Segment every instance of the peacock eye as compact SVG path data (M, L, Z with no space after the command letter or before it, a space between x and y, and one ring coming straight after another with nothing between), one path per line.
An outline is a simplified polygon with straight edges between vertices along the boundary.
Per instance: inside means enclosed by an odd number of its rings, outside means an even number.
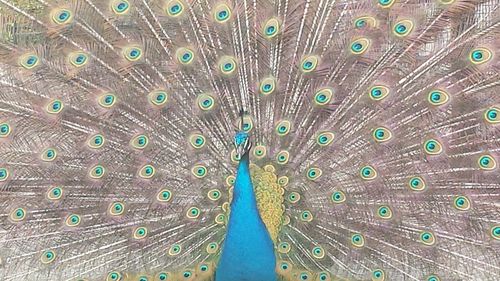
M98 149L102 147L104 145L105 141L105 139L103 135L99 134L94 134L96 135L91 136L87 142L87 144L90 148L94 149Z
M332 202L338 204L342 203L346 201L346 197L344 192L342 191L334 191L331 196L331 198Z
M494 156L488 155L483 155L479 157L478 162L480 169L488 171L493 170L496 168L497 164L495 158L492 157Z
M209 254L213 254L217 252L219 247L218 243L216 242L211 242L207 245L206 250L206 252Z
M370 89L368 93L370 98L375 101L379 101L387 97L389 93L389 88L386 87L381 85L377 85L370 88Z
M212 201L216 201L220 199L221 195L221 191L218 189L213 189L209 190L207 194L208 198Z
M377 211L377 216L382 219L391 219L393 214L391 208L388 206L382 205L384 206L380 206Z
M331 281L330 273L326 272L321 272L318 276L318 280L323 281Z
M354 247L359 248L363 247L365 243L365 240L363 235L358 233L351 235L351 243Z
M268 78L263 79L260 84L259 89L260 93L264 95L268 95L272 94L275 90L276 86L276 79L272 77L268 77Z
M205 137L203 135L199 134L192 134L189 138L189 143L192 147L196 149L200 149L205 145L206 141Z
M367 27L367 26L372 27L376 27L377 23L376 19L374 17L368 16L364 16L356 19L355 18L354 24L355 28L361 29Z
M228 5L221 3L214 8L214 13L213 11L215 21L219 23L224 23L228 21L231 18L232 14L231 10L228 6Z
M138 174L139 176L140 177L144 179L149 179L153 177L156 171L153 165L148 164L146 165L145 165L140 169Z
M177 0L172 0L168 2L165 9L167 13L170 17L178 17L183 14L184 9L184 5L181 1Z
M295 192L291 192L288 196L288 201L293 204L297 203L298 202L299 202L301 197L299 193Z
M82 67L88 63L88 55L82 52L73 52L68 55L68 60L71 65L77 68Z
M156 197L159 202L167 202L171 200L172 198L172 192L168 189L163 189L158 192L157 197Z
M394 4L395 0L378 0L378 5L383 8L389 8Z
M253 128L253 121L252 117L247 115L242 118L243 119L239 121L238 126L240 130L244 132L248 132L252 130Z
M40 258L40 259L43 264L47 264L51 263L55 260L56 256L56 253L54 251L50 250L47 250L43 252Z
M276 126L275 130L278 136L282 137L286 135L290 132L291 126L291 122L287 120L281 120Z
M62 25L70 23L72 20L73 16L71 11L66 9L57 8L52 11L52 22L58 25Z
M478 65L485 63L491 60L491 59L493 55L492 51L488 49L483 47L479 47L472 50L469 54L469 59L473 64Z
M456 209L461 211L465 211L470 209L471 205L469 198L461 195L462 196L456 196L453 201L453 205Z
M289 252L290 252L291 248L290 244L287 242L282 242L278 245L277 249L279 253L285 254Z
M408 184L411 190L416 191L423 191L427 187L425 182L422 177L416 176L409 179Z
M105 168L101 165L95 165L90 169L89 176L93 179L99 179L103 177L105 173Z
M63 109L64 107L64 105L61 100L57 99L55 99L53 100L47 104L46 108L46 112L50 114L56 114L60 113Z
M287 186L289 182L289 178L286 176L282 176L280 177L279 177L277 181L279 186L283 187Z
M130 144L133 148L141 150L145 148L148 144L149 143L149 139L145 134L141 134L132 138L132 139L130 142Z
M21 55L18 60L18 64L24 68L28 70L32 69L39 65L40 61L39 57L36 54L32 53L26 53L28 54Z
M488 109L487 109L484 114L484 117L487 122L491 124L496 124L500 123L500 108L496 107L492 107Z
M13 210L12 210L9 217L14 222L18 222L24 220L26 217L26 209L22 208L17 208Z
M123 214L125 210L125 205L121 202L113 202L109 205L108 210L109 214L113 216L119 216Z
M208 111L212 109L215 106L215 102L214 98L210 95L206 94L200 94L197 99L197 103L199 108L204 111Z
M73 214L71 215L69 215L66 219L65 224L70 227L75 227L79 225L81 221L81 217L79 215Z
M315 167L312 167L307 170L306 175L309 180L314 181L320 178L322 174L322 170L319 168Z
M218 63L219 69L223 75L229 76L235 72L237 65L236 60L234 57L230 56L223 56L219 61Z
M351 53L358 55L363 54L368 48L370 44L370 42L368 39L364 38L359 38L350 43L350 49Z
M141 48L137 46L127 46L129 47L124 47L122 51L122 54L125 59L130 62L134 62L140 60L143 54L143 52Z
M47 198L50 200L60 200L63 195L63 189L60 187L52 187L47 193Z
M492 237L493 238L497 240L500 240L500 226L496 225L498 226L493 226L491 229L490 233Z
M426 141L425 140L424 147L425 153L429 155L438 155L443 151L441 143L438 140L434 139L430 139Z
M192 174L197 178L204 178L207 174L208 171L207 170L206 166L205 166L201 164L196 164L198 165L194 165L191 170Z
M313 71L317 68L319 61L319 57L314 55L308 55L303 58L300 65L301 67L301 71L304 73L309 73Z
M160 107L164 106L166 104L168 96L167 95L166 91L162 90L156 90L149 93L148 98L149 96L149 101L153 106Z
M276 18L272 18L266 21L263 29L263 33L266 39L271 39L276 37L280 32L280 23Z
M111 1L111 8L114 13L118 15L122 15L128 13L130 6L129 2L126 0L115 0Z
M378 175L376 170L372 166L368 165L363 167L360 169L360 175L363 180L367 180L367 181L375 179Z
M51 148L47 148L42 152L41 157L42 161L49 162L51 162L55 160L57 156L57 152L55 149Z
M300 220L304 222L311 222L313 220L313 216L311 212L307 210L306 210L302 212L300 216Z
M116 271L111 271L113 272L109 272L107 276L106 281L120 281L122 280L122 276L121 273L120 273Z
M315 246L311 251L312 254L314 258L319 259L321 259L325 257L325 250L320 246Z
M193 273L191 271L187 270L183 272L182 275L185 279L191 278L193 275Z
M181 47L176 50L176 58L177 62L183 65L188 65L192 63L194 59L194 52L190 49L185 47Z
M283 165L287 163L288 163L290 154L289 153L288 151L283 150L279 152L276 157L276 160L278 164Z
M0 182L3 182L7 180L9 176L9 171L5 168L0 167Z
M438 276L434 275L431 275L427 276L425 280L428 281L440 281L440 278Z
M389 141L392 137L392 132L387 128L383 127L379 127L375 129L374 129L372 133L372 136L375 141L381 143Z
M436 241L433 233L428 231L422 231L419 236L421 242L425 245L429 246L434 245Z
M187 210L186 215L186 217L190 219L195 219L199 217L201 212L199 208L197 207L191 207Z
M428 100L431 105L437 106L442 105L448 102L449 98L449 95L445 92L441 90L434 90L428 93Z
M254 156L258 158L263 158L266 154L266 147L262 145L257 145L256 147L255 145L254 152Z
M137 240L143 239L147 237L148 231L149 230L145 227L141 226L142 227L138 227L133 230L133 238Z
M333 96L333 89L329 88L321 88L323 89L319 89L314 95L314 99L313 100L315 105L322 106L330 103Z
M372 271L372 280L375 281L384 281L385 279L385 272L381 269L376 269Z
M106 93L108 94L104 94L98 97L98 101L97 99L99 106L100 106L105 109L109 109L113 107L115 105L116 101L116 96L112 93Z
M0 123L0 138L5 138L9 136L11 132L11 128L9 124L5 122L4 123Z
M393 28L393 33L398 37L404 37L410 34L413 29L414 25L412 21L410 20L401 20L396 23Z

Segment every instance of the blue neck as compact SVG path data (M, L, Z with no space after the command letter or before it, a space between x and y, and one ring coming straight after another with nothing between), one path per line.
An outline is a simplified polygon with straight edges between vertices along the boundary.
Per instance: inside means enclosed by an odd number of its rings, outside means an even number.
M259 214L253 187L251 180L249 166L249 157L247 152L241 159L238 167L236 181L234 187L230 213L225 240L222 249L221 257L216 272L216 281L276 281L275 264L276 266L276 258L274 250L274 246L266 227Z

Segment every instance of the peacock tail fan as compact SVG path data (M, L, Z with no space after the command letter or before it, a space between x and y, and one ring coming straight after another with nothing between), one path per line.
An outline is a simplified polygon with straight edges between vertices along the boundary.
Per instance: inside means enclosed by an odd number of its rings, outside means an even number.
M500 280L500 59L500 0L247 0L0 0L0 280L132 280L136 281L169 280L265 281L286 280ZM224 254L236 256L265 242L231 248L229 237L252 238L255 232L231 233L232 227L249 219L264 228L274 254L271 259L276 280L262 280L258 272L246 273L247 261L232 267L242 278L223 280L217 269ZM249 210L235 208L239 169L245 169L243 157L249 157L252 190ZM235 129L247 139L233 144ZM252 258L247 264L259 263L259 258ZM229 220L237 212L239 222Z

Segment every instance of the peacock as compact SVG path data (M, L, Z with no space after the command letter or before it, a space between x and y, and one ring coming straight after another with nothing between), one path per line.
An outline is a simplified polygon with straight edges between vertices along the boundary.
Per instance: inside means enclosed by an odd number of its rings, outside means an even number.
M0 280L213 281L237 281L420 280L425 281L500 280L500 0L0 0Z

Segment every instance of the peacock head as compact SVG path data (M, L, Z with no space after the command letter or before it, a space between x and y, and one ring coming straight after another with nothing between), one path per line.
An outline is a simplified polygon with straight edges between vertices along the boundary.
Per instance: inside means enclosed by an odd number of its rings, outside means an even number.
M238 131L235 136L234 138L234 142L236 153L239 159L243 156L248 153L251 147L251 144L248 133L243 131Z

